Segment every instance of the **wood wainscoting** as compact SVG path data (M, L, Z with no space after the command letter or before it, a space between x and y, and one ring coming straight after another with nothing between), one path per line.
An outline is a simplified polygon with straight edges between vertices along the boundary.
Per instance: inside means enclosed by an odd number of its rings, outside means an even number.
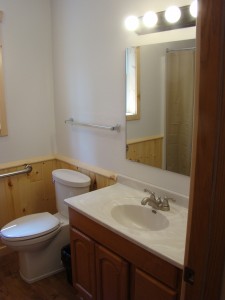
M66 168L78 171L87 175L91 178L91 190L95 190L114 184L116 180L116 177L99 174L98 169L95 174L95 171L82 168L72 162L70 163L62 160L54 158L43 160L37 161L39 159L29 160L29 164L31 164L33 169L31 173L7 177L0 180L0 228L9 222L15 219L29 214L47 211L53 214L56 213L56 206L54 185L52 179L52 171L56 169ZM23 164L17 163L12 163L10 167L8 163L6 169L4 165L0 166L0 174L11 172L23 169ZM5 254L8 252L5 246L3 246L0 241L0 256Z
M162 168L162 164L163 142L163 136L152 136L148 137L144 137L144 138L128 140L127 145L126 158L132 161L134 161L149 165L155 167Z

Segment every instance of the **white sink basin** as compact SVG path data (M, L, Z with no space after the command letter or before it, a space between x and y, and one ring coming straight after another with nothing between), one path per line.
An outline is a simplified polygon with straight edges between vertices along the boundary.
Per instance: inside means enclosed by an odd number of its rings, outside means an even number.
M137 205L133 205L125 204L123 205L118 205L112 208L111 213L112 217L120 224L127 227L132 229L145 230L157 231L162 230L168 227L169 225L169 220L163 215L158 211L155 214L150 207L145 207Z

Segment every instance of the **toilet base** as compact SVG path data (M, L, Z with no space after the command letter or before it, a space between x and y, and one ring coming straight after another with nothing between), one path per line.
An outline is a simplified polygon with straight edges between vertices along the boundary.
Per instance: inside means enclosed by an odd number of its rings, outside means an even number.
M19 252L19 256L20 274L23 280L28 283L32 283L47 277L64 270L64 268L61 259L61 251L62 247L69 243L70 240L69 235L69 225L67 224L62 226L60 231L58 233L54 238L50 240L48 245L37 251L23 251Z
M21 269L19 272L22 279L26 282L30 284L40 280L48 277L60 272L64 271L65 269L63 266L61 269L55 270L51 272L48 272L39 276L34 277L32 276L33 277L28 277L24 276L22 272L21 273Z

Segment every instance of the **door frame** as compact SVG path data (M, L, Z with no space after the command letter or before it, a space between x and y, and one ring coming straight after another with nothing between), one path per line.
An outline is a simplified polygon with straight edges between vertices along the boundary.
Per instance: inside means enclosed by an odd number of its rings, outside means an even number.
M193 272L191 280L194 283L188 283L183 280L182 285L181 300L219 300L220 298L225 256L225 0L199 0L199 14L197 22L197 41L196 60L197 64L195 121L194 130L193 153L191 177L190 197L185 257L185 267L189 267L189 271Z

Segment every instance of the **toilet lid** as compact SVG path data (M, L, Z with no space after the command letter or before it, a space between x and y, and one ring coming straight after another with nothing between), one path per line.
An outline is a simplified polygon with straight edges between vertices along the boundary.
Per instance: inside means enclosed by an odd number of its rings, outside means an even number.
M52 172L53 178L56 181L60 183L68 186L77 187L86 187L90 185L91 180L88 176L84 174L73 170L65 169L57 169Z
M45 213L37 213L18 218L10 222L4 226L1 230L1 234L3 238L13 240L21 240L30 239L36 237L41 236L53 231L59 227L60 225L59 220L54 216L47 212L43 212Z

